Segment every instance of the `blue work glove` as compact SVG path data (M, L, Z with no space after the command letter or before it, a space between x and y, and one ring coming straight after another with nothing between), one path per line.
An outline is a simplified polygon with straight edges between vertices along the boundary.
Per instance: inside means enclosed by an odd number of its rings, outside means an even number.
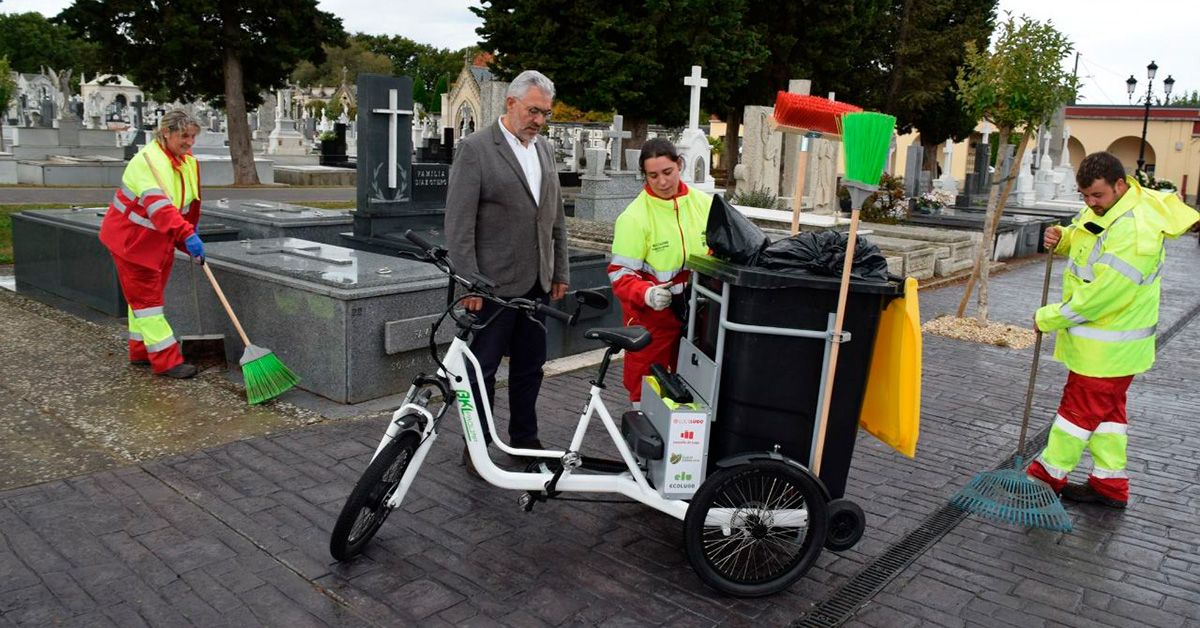
M189 254L194 258L200 261L203 261L205 256L203 243L198 235L194 233L185 240L185 246Z

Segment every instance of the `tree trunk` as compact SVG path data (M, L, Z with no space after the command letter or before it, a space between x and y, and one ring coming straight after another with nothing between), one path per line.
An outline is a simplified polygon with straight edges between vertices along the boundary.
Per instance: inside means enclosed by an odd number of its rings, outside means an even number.
M957 317L962 318L977 280L980 286L978 320L984 324L987 320L987 285L996 232L1006 203L1020 167L1031 133L1027 130L1023 136L1013 163L1008 173L1002 170L1004 150L1011 133L1010 129L998 129L998 156L990 187L988 204L984 222L982 238L973 269L956 313Z
M727 123L724 140L724 151L722 155L722 165L726 170L726 186L727 190L726 197L732 196L736 191L736 181L734 171L739 161L739 134L742 112L740 108L734 107L729 110L726 119Z
M250 134L245 101L242 65L237 53L230 47L226 47L224 56L225 102L229 147L234 175L234 184L239 185L256 185L260 183L257 174L250 139Z
M0 110L0 152L4 152L4 143L2 130L3 126L3 118L6 112Z
M623 148L632 150L636 149L640 150L644 143L646 142L649 123L647 119L643 118L629 118L624 121L626 125L625 129L631 133L631 137L623 143Z
M937 181L940 176L938 171L939 165L937 160L938 150L938 145L930 145L922 138L923 157L926 168L930 175L931 187L934 181Z

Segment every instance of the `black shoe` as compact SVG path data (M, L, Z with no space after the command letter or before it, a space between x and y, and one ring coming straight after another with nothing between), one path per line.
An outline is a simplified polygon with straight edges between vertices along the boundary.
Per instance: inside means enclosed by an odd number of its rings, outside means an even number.
M151 364L149 359L139 359L135 360L131 359L129 364L133 366L148 366Z
M476 478L482 479L475 467L470 457L469 449L465 444L462 455L462 463L466 468L468 474Z
M178 379L183 379L190 378L196 375L198 371L197 367L191 364L185 363L181 363L170 369L158 374L168 377Z
M1066 500L1081 503L1098 503L1110 508L1123 509L1127 508L1127 502L1107 497L1102 495L1094 490L1090 484L1072 484L1065 485L1061 493L1061 497Z

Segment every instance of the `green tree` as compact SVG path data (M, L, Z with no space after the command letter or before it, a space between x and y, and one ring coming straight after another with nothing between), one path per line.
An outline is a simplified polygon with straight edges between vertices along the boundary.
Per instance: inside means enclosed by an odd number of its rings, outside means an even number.
M444 87L438 88L444 78L457 75L466 59L471 59L479 50L472 47L457 50L441 49L426 44L422 44L401 36L392 36L356 34L355 39L359 40L371 51L385 56L392 61L392 73L411 77L414 81L414 100L421 103L427 110L433 112L440 111L440 95L448 90Z
M0 55L9 59L12 70L25 73L39 72L43 67L59 70L74 69L76 78L81 73L93 73L103 69L100 62L103 58L95 44L88 43L75 35L70 28L53 22L39 13L30 12L15 14L0 14Z
M727 124L724 145L736 148L744 107L748 105L773 105L778 91L786 91L791 79L804 78L812 81L811 94L823 96L834 91L838 99L871 108L878 108L885 72L883 63L892 20L889 10L893 0L850 0L834 3L821 0L798 0L790 3L770 0L748 0L743 20L744 26L756 34L769 54L759 67L751 70L725 99L711 101L720 106Z
M16 94L16 84L12 74L12 69L6 56L0 56L0 152L3 152L4 148L2 128L4 119L9 104Z
M889 52L889 75L882 110L897 117L897 131L902 134L918 128L930 175L936 178L937 148L946 140L961 141L970 136L978 121L958 97L956 85L957 70L964 62L967 42L974 42L976 46L986 43L993 32L997 0L894 0L893 9L898 19L894 21L894 36L887 38L895 44Z
M180 0L168 3L149 3L138 0L77 0L57 18L86 40L98 44L108 64L121 69L144 89L165 88L172 97L182 101L207 100L224 109L228 117L230 150L236 184L258 184L250 143L246 107L261 104L261 92L282 84L302 59L319 65L324 59L324 44L340 45L346 40L340 19L317 8L317 0L259 0L250 3L233 0Z
M1165 106L1178 107L1192 107L1190 108L1200 107L1200 91L1192 90L1190 94L1186 92L1182 92L1177 96L1169 100Z
M292 74L292 81L302 86L337 86L341 84L344 77L348 84L353 85L359 73L375 73L386 74L392 72L392 62L388 57L369 50L364 42L356 38L350 38L345 46L324 44L325 60L318 65L306 60L299 63Z
M1047 122L1057 109L1076 96L1077 79L1062 67L1062 61L1072 50L1072 43L1048 22L1044 23L1024 17L1015 19L1008 13L991 51L968 44L966 58L956 80L960 97L974 116L985 118L997 127L998 145L1003 149L1013 132L1021 132L1021 138L1010 172L1017 172L1030 139L1038 127ZM979 285L977 318L986 323L988 314L988 274L996 230L1015 179L998 166L992 177L983 235L971 277L957 311L958 318L963 316L977 277Z
M634 136L629 144L634 149L643 142L649 122L678 126L687 119L687 89L681 82L693 65L702 65L710 83L703 95L705 102L722 104L744 84L746 78L770 55L759 34L742 23L748 0L657 0L650 2L631 0L484 0L481 6L470 9L484 20L480 28L481 46L495 55L491 68L501 79L510 80L523 69L538 69L555 81L557 96L585 110L621 112Z

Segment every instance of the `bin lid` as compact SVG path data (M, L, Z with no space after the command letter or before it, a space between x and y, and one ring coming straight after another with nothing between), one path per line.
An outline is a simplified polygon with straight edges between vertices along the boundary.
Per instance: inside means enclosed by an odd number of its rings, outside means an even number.
M695 271L715 278L723 282L742 287L767 289L790 288L795 287L835 291L839 290L841 277L829 277L802 270L781 271L740 265L720 260L711 256L690 255L685 266ZM903 294L903 281L888 281L884 282L863 280L851 278L849 290L856 293L877 294L896 296Z

